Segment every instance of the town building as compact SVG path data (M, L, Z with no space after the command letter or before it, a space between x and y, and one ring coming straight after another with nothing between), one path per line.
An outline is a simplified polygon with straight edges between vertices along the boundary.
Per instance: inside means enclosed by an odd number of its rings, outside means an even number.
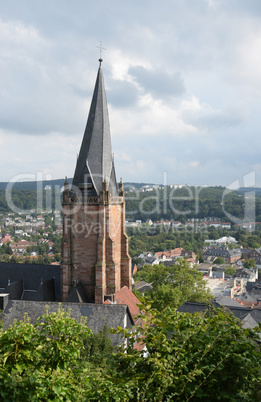
M240 248L230 249L228 247L222 246L224 247L210 247L206 249L203 256L205 260L209 260L214 261L216 258L221 257L224 259L224 262L229 264L234 263L241 259L241 250Z
M213 239L206 239L205 242L206 244L213 245L221 245L232 244L236 244L237 242L235 238L231 236L225 236L215 240Z

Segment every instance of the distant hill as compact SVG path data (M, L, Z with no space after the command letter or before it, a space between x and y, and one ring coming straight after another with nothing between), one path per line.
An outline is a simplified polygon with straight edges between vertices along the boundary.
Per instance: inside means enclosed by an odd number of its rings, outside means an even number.
M187 187L174 189L175 195L170 187L151 193L143 192L139 192L139 197L135 192L127 194L126 201L126 219L131 221L140 220L145 221L149 219L156 221L163 219L185 220L189 218L197 218L202 219L208 217L213 217L221 219L228 219L228 213L232 216L243 219L245 211L244 208L245 199L251 191L255 191L256 195L256 222L261 222L261 188L241 188L237 191L226 191L225 187L216 186L200 188L191 187L189 195ZM13 183L12 200L15 206L22 210L37 209L39 192L35 190L45 190L47 185L53 190L57 188L60 194L60 189L64 184L64 179L58 179L56 180L47 180L40 182L33 181ZM7 213L11 209L5 195L5 190L8 185L7 181L0 183L0 213ZM144 186L153 187L152 183L143 183L127 182L123 184L126 191L133 189L139 189ZM46 202L52 202L53 209L57 209L56 204L57 198L53 191L50 199L47 192L39 202L43 202L42 207L45 208ZM69 178L67 182L72 183L72 178Z
M64 179L58 179L54 180L47 180L40 182L35 181L23 182L14 182L12 188L18 190L32 190L43 189L47 186L51 186L53 188L56 186L62 187L64 184ZM138 189L146 185L152 186L155 184L151 183L144 183L128 182L124 182L124 188L127 190L132 187ZM242 194L253 191L258 195L261 195L261 188L257 187L241 187L236 191L241 194ZM8 184L8 182L0 182L0 190L5 190ZM67 181L71 184L73 179L68 177ZM219 186L215 186L217 189L217 187L224 188Z
M47 180L40 182L42 181L36 182L38 181L20 182L14 182L12 188L18 190L31 190L44 189L46 185L47 186L51 186L53 188L58 185L58 186L62 187L64 183L64 179L58 179L54 180ZM5 190L7 186L10 183L4 182L0 182L0 190ZM68 181L71 185L72 181L72 178L69 178Z
M261 195L261 188L257 187L242 187L237 190L238 192L238 193L242 194L251 192L255 192L257 196L258 195Z
M53 189L56 185L62 187L64 184L64 179L58 179L54 180L47 180L40 182L35 181L23 182L14 182L12 188L18 190L32 190L43 189L47 186L51 186ZM150 183L143 183L125 182L124 186L126 190L131 187L140 188L145 185L154 185ZM0 190L5 190L8 184L8 182L0 182ZM68 177L67 181L71 184L73 179Z

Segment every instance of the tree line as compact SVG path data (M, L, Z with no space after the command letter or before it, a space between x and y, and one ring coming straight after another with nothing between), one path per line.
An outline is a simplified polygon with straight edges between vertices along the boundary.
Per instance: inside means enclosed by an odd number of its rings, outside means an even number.
M186 230L184 229L172 231L167 228L161 227L151 228L144 226L139 228L131 227L127 227L127 233L129 237L129 252L135 263L139 262L138 256L144 251L150 251L154 254L156 252L182 247L186 250L190 250L201 256L203 247L206 246L205 240L211 239L216 240L224 236L233 236L238 243L236 244L230 244L229 247L258 248L261 246L261 230L259 229L251 233L244 229L229 230L224 228L219 228L211 227L203 231L198 231L196 232L190 229Z
M242 219L244 217L245 199L244 195L236 191L228 191L223 187L187 187L176 189L167 188L149 192L131 191L126 191L125 195L126 205L126 219L131 221L136 220L141 220L144 222L148 219L155 221L162 219L187 221L185 219L197 218L201 219L209 217L214 217L229 220L226 214L230 214L235 217ZM8 193L11 198L14 205L21 210L26 210L37 209L39 200L42 208L46 208L47 205L57 209L57 199L60 204L60 192L57 197L55 190L27 190L14 188ZM7 213L12 211L7 201L6 192L0 189L0 213ZM261 221L261 195L259 191L256 195L255 210L256 221Z

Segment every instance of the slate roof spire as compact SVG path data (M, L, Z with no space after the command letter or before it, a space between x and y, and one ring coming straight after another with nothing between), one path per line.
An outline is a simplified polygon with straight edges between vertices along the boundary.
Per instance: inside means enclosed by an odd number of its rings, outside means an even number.
M91 195L98 195L102 188L102 184L105 179L107 183L112 196L118 195L117 185L113 158L111 148L111 140L109 119L105 89L103 75L101 65L102 59L99 59L100 63L89 113L80 151L77 161L73 182L73 186L76 186Z

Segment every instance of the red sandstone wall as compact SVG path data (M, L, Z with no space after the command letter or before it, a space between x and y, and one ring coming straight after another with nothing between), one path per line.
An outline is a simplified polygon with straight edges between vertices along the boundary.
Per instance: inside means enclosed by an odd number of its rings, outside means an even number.
M122 229L121 224L121 205L108 205L106 213L106 282L107 286L106 295L113 294L118 291L121 287L121 233Z
M90 298L97 303L104 303L104 295L112 295L126 285L131 289L131 262L128 252L128 240L125 233L125 213L124 204L120 204L114 205L109 202L107 205L103 204L87 205L79 205L72 215L64 216L64 232L62 246L62 262L61 266L62 274L62 299L65 300L69 293L74 282L81 281L87 290ZM70 210L69 204L64 206L65 212Z
M97 253L99 233L99 205L88 205L88 209L85 205L81 205L79 209L74 213L64 218L64 222L63 226L64 230L63 243L62 279L63 287L66 282L72 284L73 281L81 281L88 291L90 298L94 300L95 274L95 265L97 261ZM68 290L64 289L63 299L67 297ZM71 267L71 275L69 273Z

